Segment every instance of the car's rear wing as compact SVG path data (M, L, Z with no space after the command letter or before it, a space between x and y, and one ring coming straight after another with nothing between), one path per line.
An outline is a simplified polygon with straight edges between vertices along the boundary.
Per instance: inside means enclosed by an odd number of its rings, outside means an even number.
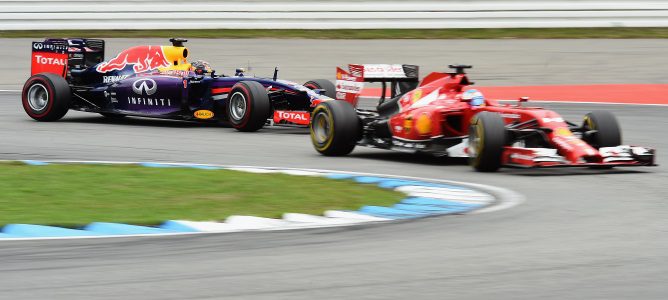
M67 78L68 70L73 69L80 69L92 66L104 60L104 51L105 45L103 40L97 39L87 39L71 38L63 39L49 38L39 42L32 42L31 75L47 72L55 74Z
M416 88L419 82L419 67L415 65L399 64L348 64L348 71L337 67L336 96L337 100L344 100L356 107L358 99L362 92L365 82L378 82L382 83L380 95L380 103L384 102L387 95L387 83L390 83L390 93L389 97L393 98Z

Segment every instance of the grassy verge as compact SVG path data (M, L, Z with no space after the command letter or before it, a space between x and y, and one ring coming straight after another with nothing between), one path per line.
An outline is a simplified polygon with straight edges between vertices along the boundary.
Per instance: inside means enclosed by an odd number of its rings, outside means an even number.
M75 30L19 31L0 31L0 38L20 38L67 37L92 37L107 38L116 37L120 38L171 37L175 36L193 38L303 38L326 39L481 39L549 39L578 38L668 38L668 28L635 28L617 27L615 28L523 28L489 29L407 29L329 30L246 30L218 29L196 30Z
M232 214L278 217L284 212L295 212L319 214L328 209L356 209L365 204L378 205L391 205L401 200L403 194L369 185L365 186L348 181L331 180L317 177L295 176L280 174L260 174L223 170L204 170L181 168L149 168L136 166L84 165L63 165L29 166L18 163L1 163L0 171L0 225L11 223L46 224L64 226L76 226L95 221L140 224L156 224L168 219L211 220L221 220Z

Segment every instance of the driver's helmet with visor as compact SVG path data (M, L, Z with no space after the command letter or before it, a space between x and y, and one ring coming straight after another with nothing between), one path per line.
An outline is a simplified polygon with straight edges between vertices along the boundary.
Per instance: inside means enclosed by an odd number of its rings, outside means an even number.
M485 104L485 98L483 94L479 91L475 89L471 89L466 91L462 94L462 100L466 101L472 106L480 106Z
M193 71L198 75L209 75L213 73L214 71L209 63L203 60L197 60L191 62L191 71Z

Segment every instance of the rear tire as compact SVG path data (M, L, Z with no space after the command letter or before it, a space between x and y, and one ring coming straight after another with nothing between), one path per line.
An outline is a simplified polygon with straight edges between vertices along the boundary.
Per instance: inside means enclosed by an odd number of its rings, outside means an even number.
M498 170L501 166L502 155L504 146L506 142L506 131L505 124L499 114L490 112L481 112L472 118L469 129L469 164L478 171L485 172L493 172Z
M360 137L361 133L361 122L354 108L348 102L342 101L324 101L313 110L311 122L309 126L312 143L315 149L320 153L327 156L342 156L351 153Z
M583 127L585 130L584 140L594 148L609 147L617 146L622 144L622 139L620 127L614 115L607 111L593 111L585 115L583 122ZM595 130L596 132L591 134L587 134L588 131L592 131Z
M55 121L61 119L69 110L71 98L71 90L69 85L63 77L50 73L41 73L32 76L25 82L22 92L22 104L25 111L30 117L38 121Z
M230 123L235 129L244 132L251 132L259 130L264 126L272 111L269 97L263 85L254 81L243 81L235 84L229 94L226 109L227 116Z
M336 88L334 84L330 81L325 79L314 79L316 80L311 80L305 83L304 86L310 89L323 89L324 91L323 95L333 99L336 99Z

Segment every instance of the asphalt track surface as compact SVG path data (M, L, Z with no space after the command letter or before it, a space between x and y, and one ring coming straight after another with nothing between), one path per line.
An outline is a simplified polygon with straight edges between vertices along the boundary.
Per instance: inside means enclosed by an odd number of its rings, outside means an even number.
M622 125L625 143L657 147L659 167L596 171L585 169L532 170L505 169L495 174L475 173L461 161L423 157L358 147L349 158L326 158L314 153L305 130L292 128L269 128L256 133L240 133L225 127L179 122L132 118L114 123L96 115L72 112L58 123L35 123L22 112L17 93L0 93L0 159L68 159L183 162L314 168L381 173L474 182L510 188L526 196L527 202L510 209L484 214L432 218L393 224L348 228L200 235L196 236L35 241L0 243L0 299L403 299L665 299L668 294L668 238L668 208L666 202L668 176L666 135L668 107L576 104L544 104L576 122L588 111L605 108L615 113ZM657 47L668 45L668 41L634 40L630 41L466 41L456 41L453 49L470 51L465 56L489 64L473 71L472 79L483 78L491 85L541 83L665 83L666 60ZM365 50L383 54L367 55L354 61L397 62L406 57L435 58L431 49L414 56L400 52L384 52L385 47L404 48L424 41L371 41ZM498 59L506 52L497 53L497 59L479 57L481 43L497 49L532 49L507 60ZM313 43L328 43L336 48L351 41L297 41L292 50L310 57L306 49ZM565 70L562 75L551 73L539 79L546 65L555 55L561 57L553 67ZM284 45L282 40L249 40L248 44ZM2 40L11 49L25 48L25 41ZM425 41L447 50L453 41ZM313 66L329 65L324 54L314 60ZM605 73L624 66L635 66L613 76ZM315 68L303 71L316 77L325 77ZM268 47L266 59L280 60L271 53L275 47ZM596 76L573 77L593 69ZM496 78L501 70L510 70L508 77ZM549 47L577 50L555 53ZM586 54L596 48L600 55ZM13 86L13 79L1 82ZM292 58L286 63L297 64ZM519 65L524 71L513 70Z

